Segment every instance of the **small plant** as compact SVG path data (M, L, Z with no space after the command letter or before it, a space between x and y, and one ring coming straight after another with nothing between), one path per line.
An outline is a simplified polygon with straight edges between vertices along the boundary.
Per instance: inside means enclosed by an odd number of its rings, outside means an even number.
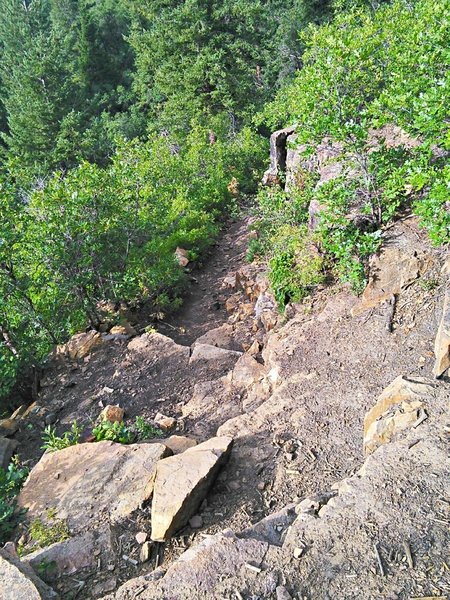
M433 279L429 278L428 279L422 278L420 279L419 279L418 283L421 288L426 291L432 291L437 287L439 286L439 282L437 279Z
M137 437L137 441L141 441L155 437L163 435L162 431L153 425L146 422L142 416L136 416L135 424L131 427L136 431Z
M107 440L127 444L131 443L134 439L133 433L126 427L124 423L115 422L111 422L107 420L103 420L98 425L93 428L92 432L96 442Z
M146 422L142 416L137 416L135 422L127 427L124 423L112 422L105 420L99 423L92 431L96 441L101 441L105 440L112 441L124 444L129 444L134 442L141 441L162 435L162 431L152 425Z
M49 450L51 452L57 451L79 443L81 437L82 429L78 426L77 421L74 421L70 430L65 432L62 436L57 436L55 428L50 425L46 427L42 436L43 444L41 448L45 450Z
M19 466L16 462L11 462L7 470L0 468L0 544L4 543L8 540L8 536L17 524L21 517L21 513L16 511L16 498L28 474L28 470Z
M56 561L47 559L48 558L44 557L37 566L36 569L41 579L45 580L49 578L56 569L57 565Z
M54 543L63 541L69 538L70 534L66 520L56 518L55 511L50 510L47 512L48 522L44 522L40 518L33 520L30 526L30 537L34 546L41 548L46 547Z

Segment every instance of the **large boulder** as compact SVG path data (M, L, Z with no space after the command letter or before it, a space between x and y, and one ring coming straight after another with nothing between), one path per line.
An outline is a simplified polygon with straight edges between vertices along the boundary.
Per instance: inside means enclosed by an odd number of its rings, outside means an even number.
M423 265L423 261L417 254L411 254L407 249L392 245L393 246L386 245L381 250L379 254L372 256L369 262L369 281L362 295L361 302L352 309L352 315L357 316L366 310L374 307L391 298L413 282L420 276Z
M233 440L227 437L220 437L211 439L187 450L183 453L160 461L157 466L152 505L151 536L153 541L166 541L177 531L184 526L195 513L214 481L221 467L228 459L232 448Z
M295 132L295 127L289 127L273 132L270 137L270 167L264 174L262 181L263 185L274 185L280 183L280 175L283 174L286 168L287 148L287 138Z
M96 443L75 445L53 453L47 452L31 472L18 498L19 507L27 509L29 519L39 518L45 521L49 508L56 519L65 519L72 535L83 531L105 519L114 522L132 513L143 502L149 499L152 493L157 461L172 454L165 445L156 443L124 445L106 441Z
M235 351L221 348L207 344L196 344L193 348L189 362L190 366L206 372L211 375L216 375L218 376L224 374L232 368L243 353Z
M23 563L16 557L4 550L0 550L0 598L3 600L57 600L58 594L39 579L31 567Z

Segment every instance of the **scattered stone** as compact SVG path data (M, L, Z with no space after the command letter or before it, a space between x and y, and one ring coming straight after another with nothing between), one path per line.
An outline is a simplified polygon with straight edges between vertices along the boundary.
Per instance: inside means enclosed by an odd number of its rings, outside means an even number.
M150 558L152 543L147 541L145 541L142 545L140 551L139 560L142 564L143 563L147 562Z
M53 412L50 412L45 415L44 420L45 425L50 425L54 424L57 420L58 418L57 414Z
M11 414L10 419L14 420L15 419L20 419L27 409L27 406L25 405L21 405Z
M178 263L181 267L186 267L189 263L188 253L185 249L178 247L177 247L175 251L175 257Z
M294 558L298 559L299 558L303 555L304 551L304 548L296 547L293 552L293 554Z
M193 447L197 445L196 440L183 436L173 435L168 438L160 441L165 445L172 451L173 455L180 454Z
M0 468L7 469L11 459L13 455L19 444L16 440L11 440L5 437L0 437Z
M167 432L172 430L177 426L177 421L175 418L167 416L161 413L157 413L154 418L154 422L162 431Z
M366 415L364 421L364 450L366 454L373 452L380 445L389 442L395 434L415 425L419 415L419 409L423 409L423 399L432 395L433 387L425 379L417 377L411 378L399 376L384 390L373 407Z
M436 337L434 350L435 356L435 363L433 369L433 373L436 377L440 377L450 366L450 282L446 289L444 300L443 312L442 316Z
M117 405L107 405L100 414L99 419L102 421L108 421L112 423L116 422L121 423L124 418L124 409Z
M111 592L116 588L117 584L117 578L113 577L98 583L94 585L91 592L93 596L99 596L106 593Z
M171 453L162 443L124 445L108 441L104 441L93 444L80 444L52 453L46 453L32 470L18 498L19 507L28 509L28 519L39 518L44 519L49 508L53 509L55 519L66 519L71 533L77 533L97 524L100 518L104 516L113 522L133 512L139 505L151 497L157 462ZM55 479L55 473L60 473L59 479Z
M4 550L0 550L0 579L1 583L0 596L3 600L55 600L59 598L58 594L55 592L38 577L30 566L22 562Z
M236 343L234 338L235 334L234 327L227 322L219 327L210 330L200 337L194 342L194 345L201 344L205 344L222 348L228 350L232 350L236 348Z
M217 475L220 468L229 458L233 442L231 438L223 437L213 438L178 455L160 461L157 466L152 505L152 541L166 541L178 530L186 524L202 502Z
M218 583L223 580L236 575L247 563L261 564L267 552L268 544L254 540L246 540L240 539L230 530L226 530L221 533L209 537L191 547L176 561L165 572L160 570L152 573L152 577L147 576L139 577L124 584L116 593L115 600L123 600L133 598L185 598L189 592L193 597L214 598Z
M199 515L195 515L189 519L189 526L193 529L198 529L202 527L203 525L203 520L201 516Z
M144 544L144 542L146 542L148 535L146 532L138 532L135 537L136 540L138 544Z
M276 600L292 600L292 597L284 586L277 586L276 591Z

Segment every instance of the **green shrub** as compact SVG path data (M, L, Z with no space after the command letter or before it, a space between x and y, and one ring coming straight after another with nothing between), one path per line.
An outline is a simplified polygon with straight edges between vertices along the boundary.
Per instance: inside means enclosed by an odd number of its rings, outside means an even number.
M16 511L16 498L28 474L28 470L20 467L15 463L11 462L6 470L0 468L0 544L4 544L20 519L21 514Z
M379 6L375 12L358 5L337 15L334 21L321 27L312 27L301 35L306 47L302 67L266 109L263 118L273 128L292 123L296 124L297 140L310 154L325 137L331 142L339 142L342 149L340 153L346 171L338 178L319 186L314 178L300 173L298 189L292 197L278 190L262 190L258 196L259 222L256 226L260 237L250 250L250 259L263 252L269 257L273 286L279 302L283 304L283 297L297 297L298 284L292 248L285 248L275 253L271 245L286 225L294 226L300 235L307 216L307 207L312 199L322 207L316 241L322 253L339 277L359 293L364 288L366 259L380 247L382 228L405 210L414 210L434 244L448 244L450 240L450 211L449 204L450 174L446 154L450 147L448 112L450 100L450 80L447 67L450 43L450 5L443 0L420 0L412 3L401 0ZM385 127L398 145L380 140L374 145L374 131ZM402 128L414 143L404 143L393 126ZM356 214L365 218L363 225L354 218Z
M49 450L51 452L57 451L79 443L81 436L82 430L78 425L76 421L74 421L71 426L71 430L64 432L63 436L57 436L55 428L49 425L44 429L42 436L43 444L41 448L45 450Z

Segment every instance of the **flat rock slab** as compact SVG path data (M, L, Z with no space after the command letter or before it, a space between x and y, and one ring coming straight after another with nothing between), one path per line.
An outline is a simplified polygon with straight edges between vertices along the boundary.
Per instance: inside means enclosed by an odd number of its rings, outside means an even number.
M55 600L59 598L58 594L40 580L34 572L32 568L22 562L5 551L0 550L0 596L1 600Z
M233 443L232 437L217 437L187 450L183 453L158 462L152 505L152 541L166 541L178 530L184 526L195 513L198 507L206 495L220 468L228 459Z
M138 508L141 503L150 498L152 494L157 462L172 453L164 444L143 444L123 445L107 441L102 442L76 445L53 453L46 453L32 470L23 488L18 500L19 506L28 509L27 517L31 520L36 517L45 520L48 509L53 509L55 518L66 519L72 534L82 531L105 520L114 522L128 515Z
M232 369L239 358L242 354L242 352L228 350L211 345L197 343L193 348L189 363L191 367L206 371L211 374L218 375L224 374L231 369Z

